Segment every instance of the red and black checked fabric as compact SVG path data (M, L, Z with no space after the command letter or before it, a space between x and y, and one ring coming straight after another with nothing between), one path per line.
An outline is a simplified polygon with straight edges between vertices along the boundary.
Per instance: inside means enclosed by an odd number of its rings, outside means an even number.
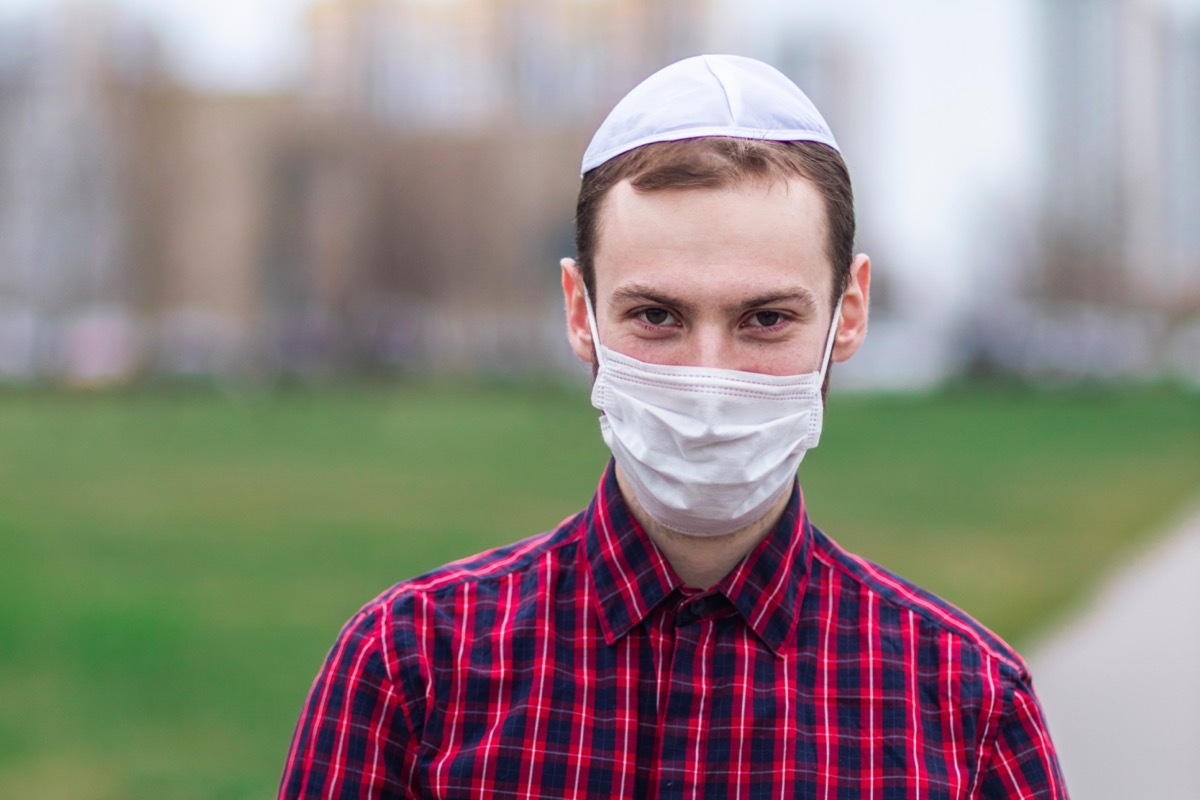
M961 612L876 566L846 553L808 522L798 486L777 528L721 584L706 592L687 590L628 512L610 467L590 507L558 529L400 583L366 606L346 625L312 687L292 742L279 793L282 798L678 798L735 799L1066 798L1062 777L1025 665L1007 645Z

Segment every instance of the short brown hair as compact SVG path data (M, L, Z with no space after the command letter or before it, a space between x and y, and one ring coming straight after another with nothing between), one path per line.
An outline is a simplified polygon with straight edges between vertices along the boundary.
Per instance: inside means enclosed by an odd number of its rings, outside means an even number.
M575 209L577 260L589 295L595 296L594 257L597 245L600 209L610 188L627 178L637 191L689 188L726 188L750 179L804 178L813 183L822 197L826 214L827 254L834 271L832 306L845 289L854 250L855 217L850 174L839 153L827 145L811 142L782 142L723 137L705 137L646 145L616 157L585 173Z

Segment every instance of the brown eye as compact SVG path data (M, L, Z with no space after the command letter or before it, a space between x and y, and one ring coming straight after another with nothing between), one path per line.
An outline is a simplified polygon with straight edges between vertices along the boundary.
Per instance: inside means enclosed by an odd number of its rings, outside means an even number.
M782 314L770 311L761 311L755 313L752 317L752 325L755 327L772 327L780 323L783 319Z
M661 326L667 324L672 318L671 314L667 310L659 308L644 309L640 314L641 318L647 323L654 326Z

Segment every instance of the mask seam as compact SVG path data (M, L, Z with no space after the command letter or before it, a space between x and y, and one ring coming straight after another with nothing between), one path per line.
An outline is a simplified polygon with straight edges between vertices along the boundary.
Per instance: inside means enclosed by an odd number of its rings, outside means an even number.
M616 377L626 377L635 371L648 372L657 379L667 382L673 379L693 380L697 379L719 381L734 384L743 384L749 387L762 387L766 389L787 388L787 383L726 376L700 372L693 373L661 372L652 369L647 371L646 367L660 367L664 365L651 365L640 362L636 365L621 364L610 359L606 365L608 373ZM818 373L810 372L784 376L770 376L785 378L797 383L804 380L809 380ZM685 366L677 369L690 369ZM629 359L628 355L622 358Z
M813 387L802 389L790 390L784 393L774 394L756 392L751 389L740 389L733 387L726 389L717 389L708 387L686 386L679 386L674 384L644 380L621 376L614 377L620 377L625 383L653 388L672 390L687 394L736 397L750 399L775 400L800 400L807 399L819 393L819 388ZM615 387L606 386L606 389Z

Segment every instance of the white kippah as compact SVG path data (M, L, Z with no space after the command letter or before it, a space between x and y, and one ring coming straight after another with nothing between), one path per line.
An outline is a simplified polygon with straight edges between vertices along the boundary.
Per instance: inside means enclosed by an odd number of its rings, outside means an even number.
M720 136L775 141L814 141L839 149L831 131L815 105L791 80L769 65L750 58L728 55L705 55L688 58L665 67L642 82L619 101L596 132L583 157L581 175L616 156L646 144L691 138Z

